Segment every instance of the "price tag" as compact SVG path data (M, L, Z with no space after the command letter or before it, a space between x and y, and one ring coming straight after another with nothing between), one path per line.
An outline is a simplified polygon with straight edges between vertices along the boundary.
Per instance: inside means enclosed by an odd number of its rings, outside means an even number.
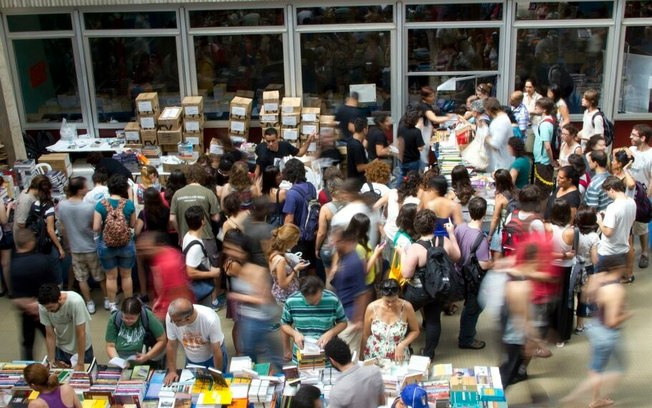
M236 121L231 121L231 130L235 132L244 132L246 127L244 122Z
M283 115L282 118L282 124L285 126L291 126L293 127L297 125L297 117L294 115Z
M264 110L267 112L276 112L278 111L279 107L278 103L274 103L268 102L269 103L264 103Z
M186 116L190 116L199 115L199 107L197 106L186 106L185 109L185 114Z
M247 113L247 112L246 108L237 106L233 106L231 109L231 114L236 117L246 117Z
M150 101L139 101L137 105L139 113L140 112L147 112L145 113L153 112L152 102Z
M200 131L200 122L198 121L190 121L186 120L184 123L185 123L185 128L187 132L196 132Z
M293 141L298 139L298 133L296 129L284 129L283 132L283 138L286 140L291 140Z
M156 127L156 123L154 117L141 117L140 120L140 124L142 128L149 129L153 129Z
M305 122L317 122L317 118L315 113L305 113L303 114L302 115L302 121Z

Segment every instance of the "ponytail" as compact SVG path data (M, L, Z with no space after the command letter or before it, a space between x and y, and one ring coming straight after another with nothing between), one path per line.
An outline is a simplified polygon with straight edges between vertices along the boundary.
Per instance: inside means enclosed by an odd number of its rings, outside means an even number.
M53 374L48 377L46 385L49 388L55 388L59 386L60 385L59 383L58 376L55 374Z

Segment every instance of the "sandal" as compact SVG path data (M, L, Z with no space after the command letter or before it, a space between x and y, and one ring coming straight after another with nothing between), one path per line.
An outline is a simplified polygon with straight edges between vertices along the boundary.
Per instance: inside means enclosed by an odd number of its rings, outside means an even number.
M589 404L589 408L599 408L606 407L610 406L614 404L614 401L610 398L603 398L593 401Z
M552 350L550 350L546 348L537 348L535 352L534 356L538 358L548 358L552 356L553 355L551 351Z
M470 344L464 345L460 344L457 346L461 349L472 349L477 350L482 349L486 346L485 342L480 340L474 339Z
M450 316L455 315L455 314L458 310L458 306L454 304L451 304L450 306L444 309L444 311L445 315Z
M635 276L631 275L633 276L627 277L623 276L621 279L621 283L624 284L630 284L634 282L635 280Z

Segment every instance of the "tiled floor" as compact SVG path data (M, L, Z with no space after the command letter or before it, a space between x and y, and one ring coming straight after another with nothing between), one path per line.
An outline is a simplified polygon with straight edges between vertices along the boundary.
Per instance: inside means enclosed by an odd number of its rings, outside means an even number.
M650 384L652 384L652 351L649 347L652 336L652 326L646 311L650 309L649 295L652 291L651 269L643 271L636 270L636 282L628 287L629 296L628 300L630 309L634 312L633 318L626 323L624 331L624 343L629 365L624 379L613 396L618 407L650 407ZM589 355L589 347L585 336L574 336L564 348L559 349L552 345L553 358L533 360L529 370L530 379L511 388L507 393L510 406L516 405L526 407L534 406L529 399L530 393L547 394L552 401L548 406L555 407L560 405L555 402L575 388L580 382L586 378ZM476 365L497 365L500 357L499 340L496 323L489 316L481 315L478 325L478 338L487 341L487 347L483 350L461 350L457 348L457 338L459 326L459 313L454 316L442 316L443 329L436 359L439 363L449 362L458 367L470 367ZM17 315L7 298L0 298L0 307L5 313L0 314L0 327L3 327L2 336L4 340L0 342L0 361L19 358L19 333ZM107 358L103 340L109 313L103 310L98 310L91 323L92 337L96 356L100 362L106 362ZM224 317L225 312L221 310L222 326L226 335L229 354L233 353L232 342L230 336L232 323ZM40 356L45 354L44 342L39 338L35 355ZM99 293L95 291L96 301L99 301ZM183 361L183 357L179 353L178 361ZM415 349L419 349L421 345L417 344ZM419 341L423 342L423 334Z

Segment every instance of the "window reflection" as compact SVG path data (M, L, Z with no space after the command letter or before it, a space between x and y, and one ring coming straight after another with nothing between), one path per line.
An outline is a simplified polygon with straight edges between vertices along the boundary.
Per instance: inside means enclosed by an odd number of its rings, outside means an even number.
M517 2L517 20L553 20L576 19L596 19L611 18L613 14L613 7L614 3L611 1L588 1L584 2Z
M218 27L258 26L271 26L284 25L284 9L243 9L241 10L192 10L189 12L191 28Z
M72 30L71 14L42 14L40 15L8 15L7 20L9 32L49 31L63 31Z
M642 17L646 18L648 17L652 17L652 1L627 1L625 11L625 17L630 18L635 18Z
M156 29L177 28L176 17L176 13L172 11L164 12L140 12L118 13L84 13L85 29L100 30L123 29Z
M297 8L297 21L298 25L337 24L372 23L388 23L393 21L393 5L383 5L379 6L365 6L351 7L349 6Z
M499 53L498 49L499 43L499 29L493 28L459 29L451 28L452 29L409 30L408 37L408 72L425 71L456 71L479 70L497 70Z
M451 5L440 4L406 5L406 18L408 22L424 22L447 21L475 21L502 20L503 8L502 3L477 3L473 4L449 4Z
M624 64L622 75L621 94L619 104L619 111L631 113L647 113L652 112L651 91L649 84L649 80L652 76L652 26L643 26L639 27L629 26L626 30L623 59Z
M174 37L158 37L150 38L142 37L140 38L93 38L89 39L93 68L98 116L99 122L127 122L134 118L134 101L137 95L143 92L158 92L160 106L171 106L180 103L176 42Z
M581 98L585 90L590 89L602 90L604 59L608 34L608 29L604 27L586 29L582 28L548 29L518 29L517 34L516 77L516 89L523 89L524 81L529 78L535 79L537 91L545 96L548 85L554 83L567 82L570 86L560 85L567 90L562 93L571 113L582 113ZM572 81L563 80L572 77Z
M345 33L319 33L311 34L305 33L301 35L302 78L304 96L308 94L322 99L322 112L333 113L339 105L343 103L344 95L349 92L349 85L354 84L376 84L376 101L363 104L371 111L380 109L385 110L390 105L391 81L390 37L389 32L347 32Z
M206 96L205 103L205 112L209 120L228 119L228 104L237 91L252 91L256 93L271 84L284 84L283 43L281 34L265 34L263 35L240 35L198 36L194 37L197 82L199 94ZM258 109L254 105L254 114L257 115Z

